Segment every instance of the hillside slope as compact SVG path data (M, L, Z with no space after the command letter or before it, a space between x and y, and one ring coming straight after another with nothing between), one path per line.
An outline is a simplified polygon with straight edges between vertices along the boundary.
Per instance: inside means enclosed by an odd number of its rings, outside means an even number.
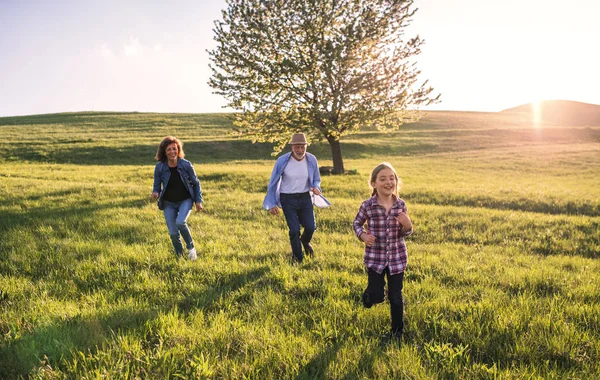
M504 113L523 113L532 115L539 111L540 122L552 123L577 126L591 125L600 125L600 105L586 103L573 101L561 100L545 100L538 103L530 103L500 111Z

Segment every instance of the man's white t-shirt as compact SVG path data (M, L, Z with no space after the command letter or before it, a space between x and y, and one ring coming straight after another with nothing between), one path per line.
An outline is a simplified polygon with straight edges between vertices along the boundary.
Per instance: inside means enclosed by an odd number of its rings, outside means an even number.
M280 188L280 193L288 194L308 192L310 188L308 180L308 166L306 156L301 161L297 161L294 157L290 157L286 166L283 172Z

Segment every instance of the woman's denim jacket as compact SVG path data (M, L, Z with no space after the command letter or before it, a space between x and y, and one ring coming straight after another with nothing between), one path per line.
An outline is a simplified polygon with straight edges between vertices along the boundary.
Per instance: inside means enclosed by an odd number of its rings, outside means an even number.
M177 169L183 183L191 196L194 203L202 203L202 192L200 184L193 166L191 162L182 158L178 158ZM160 210L164 210L164 202L163 197L171 175L171 172L166 161L161 161L156 164L154 174L153 192L159 193L158 206Z
M269 210L274 207L277 206L281 207L280 198L280 185L283 172L293 152L288 152L278 158L273 169L267 189L267 193L263 202L263 208ZM310 188L317 187L320 191L321 178L316 157L310 153L306 152L305 156L308 164L308 177Z

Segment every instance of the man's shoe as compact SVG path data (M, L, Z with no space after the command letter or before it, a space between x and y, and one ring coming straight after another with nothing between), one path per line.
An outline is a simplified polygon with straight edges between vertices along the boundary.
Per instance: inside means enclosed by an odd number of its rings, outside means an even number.
M365 291L362 296L363 307L368 308L372 307L373 303L370 298L370 297L369 293Z
M188 250L189 255L188 256L189 260L193 261L197 259L197 253L195 249L196 248L192 248Z
M314 258L314 252L313 248L310 243L305 243L301 240L304 250L307 256Z

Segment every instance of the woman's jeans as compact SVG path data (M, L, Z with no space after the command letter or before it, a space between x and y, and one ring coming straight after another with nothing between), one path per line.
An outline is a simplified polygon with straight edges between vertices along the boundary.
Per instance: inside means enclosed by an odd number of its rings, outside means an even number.
M195 247L188 227L186 221L191 212L193 204L192 199L190 198L178 202L164 201L164 215L171 240L177 256L183 255L183 248L180 236L182 236L188 250Z
M301 262L304 256L302 248L302 244L306 245L309 244L316 229L314 211L311 197L309 192L304 193L292 194L280 194L280 200L283 211L289 230L290 243L294 257ZM300 226L304 226L304 230L300 236Z

